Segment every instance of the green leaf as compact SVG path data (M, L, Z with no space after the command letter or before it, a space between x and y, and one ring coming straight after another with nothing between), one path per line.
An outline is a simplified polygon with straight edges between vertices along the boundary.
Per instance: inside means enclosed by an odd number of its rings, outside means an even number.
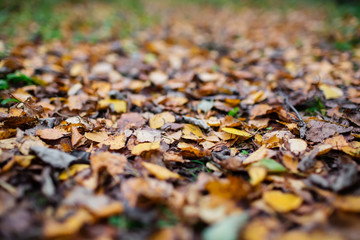
M287 170L283 165L272 159L270 159L266 158L261 160L256 163L253 164L255 165L262 166L268 169L269 172L279 173L282 172L286 172Z
M250 153L248 151L244 150L242 150L241 153L243 155L248 155Z
M267 127L266 130L272 130L274 128L272 127Z
M14 98L10 98L6 99L3 99L0 103L1 105L5 105L9 103L16 102L20 102L20 101Z
M0 90L4 90L9 88L9 86L7 82L7 81L1 79L0 82Z
M244 227L248 220L248 214L246 213L235 213L206 228L203 233L202 235L204 240L217 240L219 239L224 240L237 240L240 232L243 227Z
M237 107L235 107L235 108L230 111L229 111L228 115L230 116L234 116L233 117L239 112L239 108Z

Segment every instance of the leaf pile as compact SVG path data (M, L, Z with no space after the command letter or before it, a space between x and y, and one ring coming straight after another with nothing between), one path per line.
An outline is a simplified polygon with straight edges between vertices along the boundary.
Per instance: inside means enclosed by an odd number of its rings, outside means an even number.
M83 43L72 46L61 42L42 44L27 42L15 46L10 56L0 62L0 73L7 77L5 83L21 78L27 85L10 84L2 88L1 99L16 99L0 109L0 235L2 239L47 239L67 237L71 239L239 239L356 239L359 231L360 193L358 160L360 156L360 79L358 51L342 52L332 49L326 39L322 39L323 15L309 11L290 11L285 14L248 9L241 12L207 10L184 17L176 15L167 26L158 26L141 32L133 38L94 44Z

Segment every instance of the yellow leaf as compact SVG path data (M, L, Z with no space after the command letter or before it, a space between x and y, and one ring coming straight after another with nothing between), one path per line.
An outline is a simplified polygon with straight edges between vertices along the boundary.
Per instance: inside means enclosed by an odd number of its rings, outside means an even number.
M243 139L247 139L252 137L252 134L249 133L245 131L233 128L231 128L225 127L221 129L222 131L232 134L239 136Z
M340 149L347 154L349 154L351 156L358 158L360 157L360 142L354 141L349 143L349 146L344 146Z
M331 240L343 240L343 239L338 233L330 232L331 233L327 232L328 233L317 231L311 232L307 232L298 230L294 230L292 231L286 232L281 236L276 238L279 240L324 240L322 239Z
M250 183L254 186L258 185L260 183L266 178L267 174L267 169L263 167L259 166L251 166L248 172L250 176Z
M256 162L265 158L270 158L275 155L275 152L271 150L267 149L265 145L264 145L259 148L259 149L252 153L244 160L243 164L249 164L255 162Z
M204 136L201 130L198 126L191 124L185 124L183 129L183 133L182 138L187 139L194 140L198 140L203 138Z
M87 132L86 134L85 132L85 137L90 140L96 142L104 142L107 138L108 140L108 136L106 132L101 132L91 133Z
M134 147L131 152L134 155L140 155L142 153L147 151L158 150L160 149L160 141L152 143L141 143L135 146Z
M82 226L87 223L90 223L94 221L94 217L87 211L84 209L80 209L73 215L66 219L66 221L62 222L58 222L54 220L51 220L45 221L44 232L44 234L46 238L50 238L61 237L74 234L79 231Z
M116 113L123 113L127 111L127 105L126 101L122 100L112 99L103 99L98 102L98 106L100 109L104 109L112 105L113 109Z
M0 139L4 139L9 138L16 135L17 131L16 129L0 129Z
M346 196L337 196L334 201L333 204L335 207L336 208L337 208L344 211L351 212L360 213L360 196L344 195Z
M169 112L162 112L162 113L154 115L154 116L150 118L149 123L150 127L154 129L158 129L162 127L164 124L169 123L175 122L175 117Z
M90 167L90 165L86 164L75 164L70 167L70 168L63 171L59 176L59 180L67 180L68 178L73 176L79 172Z
M275 191L270 191L264 192L263 196L263 200L271 207L275 210L279 212L288 212L296 209L301 205L303 200L299 197L296 195L289 193L284 193L280 191L274 190Z
M157 178L161 180L166 180L172 178L177 179L181 179L182 177L178 174L171 171L164 167L151 163L146 162L142 162L142 164L149 172L149 173L153 175Z
M343 92L340 88L333 86L332 86L325 84L321 84L320 83L319 88L323 93L326 99L336 99L343 96Z
M14 160L16 163L24 168L28 167L31 163L31 161L36 157L33 155L29 155L25 156L21 155L15 155L14 158Z

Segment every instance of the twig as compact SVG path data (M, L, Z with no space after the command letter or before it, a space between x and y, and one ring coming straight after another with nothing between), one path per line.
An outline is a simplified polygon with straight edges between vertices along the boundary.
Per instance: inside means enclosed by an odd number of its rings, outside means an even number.
M284 103L286 107L291 109L295 114L297 118L298 119L293 119L297 122L298 122L297 126L301 129L299 129L300 134L300 138L304 138L306 133L307 127L306 123L305 123L300 114L297 110L289 101L288 96L286 96L281 90L280 92L280 96L281 94L284 98Z

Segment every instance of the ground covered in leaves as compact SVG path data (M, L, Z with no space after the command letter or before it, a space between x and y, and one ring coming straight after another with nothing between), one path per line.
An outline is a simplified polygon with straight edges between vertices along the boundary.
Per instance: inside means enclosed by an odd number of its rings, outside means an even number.
M0 113L0 233L1 239L194 239L247 239L358 239L360 223L360 180L357 160L360 156L360 91L359 50L341 51L334 49L332 36L327 35L323 15L313 11L263 12L253 9L239 11L204 9L186 12L189 16L176 15L166 23L138 33L136 37L93 44L83 43L73 44L57 41L48 43L26 42L15 45L9 56L2 59L0 65L1 108Z

